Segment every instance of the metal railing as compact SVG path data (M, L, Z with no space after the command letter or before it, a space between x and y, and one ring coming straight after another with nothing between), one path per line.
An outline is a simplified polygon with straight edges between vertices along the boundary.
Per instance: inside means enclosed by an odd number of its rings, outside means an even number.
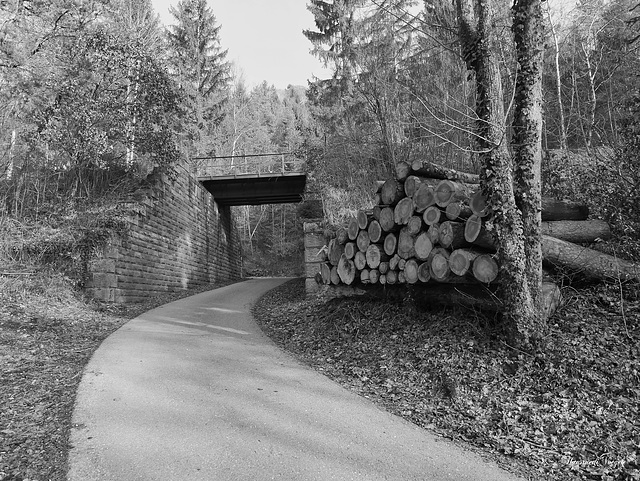
M254 154L229 156L203 157L197 157L193 159L200 163L198 170L198 176L207 177L245 175L280 174L304 172L304 161L298 159L291 153Z

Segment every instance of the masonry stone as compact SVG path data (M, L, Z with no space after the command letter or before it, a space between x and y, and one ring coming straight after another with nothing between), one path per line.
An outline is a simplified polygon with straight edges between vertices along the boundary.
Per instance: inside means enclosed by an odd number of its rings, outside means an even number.
M182 290L200 285L238 279L241 274L241 254L239 233L230 208L218 205L210 193L203 188L185 165L178 165L176 176L153 175L148 179L150 186L133 194L136 201L127 201L126 208L130 215L127 232L121 236L115 235L109 241L98 259L90 260L88 267L89 273L86 289L89 294L102 301L121 303L138 302L164 293Z

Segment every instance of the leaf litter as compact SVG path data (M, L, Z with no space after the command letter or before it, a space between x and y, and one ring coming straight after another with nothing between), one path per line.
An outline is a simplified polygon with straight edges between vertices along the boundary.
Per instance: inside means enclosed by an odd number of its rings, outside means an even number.
M449 438L465 442L489 454L508 469L534 480L640 480L640 314L637 290L631 289L624 300L617 298L614 286L600 285L587 287L579 291L566 289L564 305L551 320L545 351L529 354L507 344L496 322L478 313L459 309L416 309L413 303L359 298L331 299L304 296L304 280L294 280L265 295L253 309L254 315L267 335L307 364L407 420Z

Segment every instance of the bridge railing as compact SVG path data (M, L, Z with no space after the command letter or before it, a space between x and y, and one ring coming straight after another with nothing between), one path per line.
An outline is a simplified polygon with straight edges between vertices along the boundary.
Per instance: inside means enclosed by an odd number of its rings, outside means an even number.
M274 174L281 174L303 172L305 162L296 158L292 153L275 153L273 154L255 154L228 156L206 157L200 157L196 158L200 163L201 167L198 170L198 175L204 177L209 176L213 177L222 176Z

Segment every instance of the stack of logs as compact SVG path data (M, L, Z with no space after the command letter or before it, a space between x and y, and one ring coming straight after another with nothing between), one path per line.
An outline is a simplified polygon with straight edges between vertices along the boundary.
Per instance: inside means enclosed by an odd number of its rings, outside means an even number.
M446 298L445 289L434 284L456 285L456 292L463 285L494 285L498 281L499 267L496 260L493 236L484 227L491 214L480 189L478 175L448 169L429 162L419 162L411 164L401 162L396 167L396 176L378 183L377 203L371 210L361 211L344 227L339 228L327 246L325 263L321 264L321 279L324 284L364 285L423 284L431 286L434 295ZM574 202L542 198L542 234L543 256L549 263L562 265L594 277L639 280L640 270L638 266L578 245L609 237L610 231L606 222L594 219L588 220L588 207Z

